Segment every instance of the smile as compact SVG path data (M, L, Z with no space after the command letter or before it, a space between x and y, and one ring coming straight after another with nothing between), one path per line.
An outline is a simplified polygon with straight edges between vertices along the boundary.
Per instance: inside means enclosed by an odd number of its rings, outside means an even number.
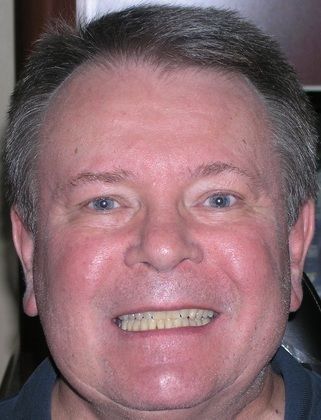
M180 309L182 310L166 311L144 312L121 315L115 320L118 327L125 331L136 331L134 332L162 329L166 329L188 327L196 327L203 326L211 322L214 317L214 312L210 310L198 309Z

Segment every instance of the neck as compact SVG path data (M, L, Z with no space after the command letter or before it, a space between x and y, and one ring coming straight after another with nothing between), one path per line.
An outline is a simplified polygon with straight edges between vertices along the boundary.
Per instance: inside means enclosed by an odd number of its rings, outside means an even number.
M229 420L233 419L242 420L247 420L253 418L262 419L284 419L285 399L284 384L282 378L274 373L270 367L268 367L247 390L237 397L233 394L233 398L226 398L222 395L214 397L194 407L183 409L153 412L149 411L134 410L120 405L112 401L99 406L84 399L78 394L65 382L61 379L58 380L53 391L52 400L52 420L69 420L83 418L90 420L116 419L149 420L192 420L196 418L200 420L207 420L210 418L219 418L223 420ZM228 390L224 393L228 394Z

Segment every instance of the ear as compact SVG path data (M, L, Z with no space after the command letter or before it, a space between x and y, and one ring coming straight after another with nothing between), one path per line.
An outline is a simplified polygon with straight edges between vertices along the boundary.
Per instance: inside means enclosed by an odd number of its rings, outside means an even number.
M34 236L25 225L16 209L12 208L10 213L12 225L12 232L14 245L22 266L24 273L26 289L24 294L23 305L25 313L30 316L35 316L38 314L34 291L33 276L33 266L34 244Z
M296 222L292 227L290 231L289 238L290 269L291 271L291 296L290 311L292 312L298 309L302 301L303 293L301 281L302 277L304 262L308 249L313 237L315 224L315 204L313 200L308 200L301 209L299 216Z

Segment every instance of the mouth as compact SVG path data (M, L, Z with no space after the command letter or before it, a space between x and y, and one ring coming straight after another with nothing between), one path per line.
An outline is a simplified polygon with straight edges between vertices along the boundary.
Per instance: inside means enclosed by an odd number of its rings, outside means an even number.
M159 311L143 312L120 315L115 320L116 325L121 329L125 331L132 331L136 332L154 330L190 327L200 327L208 324L215 318L215 314L212 310L198 309L179 309L181 310L167 311Z

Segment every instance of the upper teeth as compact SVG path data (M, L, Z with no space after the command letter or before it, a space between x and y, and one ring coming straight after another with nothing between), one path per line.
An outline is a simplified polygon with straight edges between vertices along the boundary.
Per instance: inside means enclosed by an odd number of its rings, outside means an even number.
M182 310L171 311L167 311L145 312L122 315L117 318L118 324L123 330L132 331L144 331L148 330L172 328L204 325L210 322L214 315L214 312L210 310L196 309L180 309Z

